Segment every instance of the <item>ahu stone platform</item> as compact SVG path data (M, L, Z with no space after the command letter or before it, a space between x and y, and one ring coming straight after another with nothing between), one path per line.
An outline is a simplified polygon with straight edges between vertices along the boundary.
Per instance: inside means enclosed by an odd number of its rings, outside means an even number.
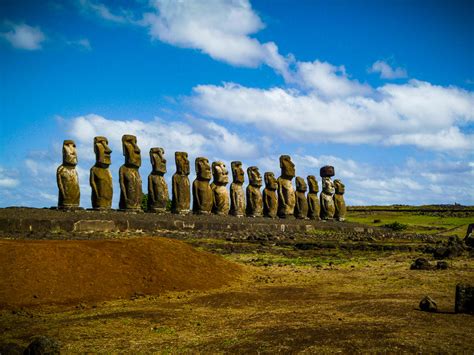
M21 208L0 208L0 237L7 238L26 238L30 239L53 238L68 238L68 235L84 236L95 234L99 236L114 235L122 233L148 233L154 235L170 236L179 232L202 234L199 232L263 232L284 234L305 233L315 230L329 230L373 234L377 234L378 230L356 223L332 221L323 221L288 219L274 219L262 217L242 217L211 215L179 215L168 213L163 214L145 213L128 213L117 211L102 212L85 210L72 211L68 212L49 209Z

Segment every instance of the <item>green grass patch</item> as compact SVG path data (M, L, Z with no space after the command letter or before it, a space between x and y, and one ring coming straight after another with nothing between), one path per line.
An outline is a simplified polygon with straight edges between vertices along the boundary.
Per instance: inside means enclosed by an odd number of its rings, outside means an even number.
M474 219L474 213L468 213L463 216L452 216L448 214L434 215L421 212L399 211L380 212L378 211L368 212L352 211L348 212L347 221L361 223L380 227L390 225L395 226L395 223L403 225L406 225L405 231L415 233L457 235L463 237L469 223L473 223Z

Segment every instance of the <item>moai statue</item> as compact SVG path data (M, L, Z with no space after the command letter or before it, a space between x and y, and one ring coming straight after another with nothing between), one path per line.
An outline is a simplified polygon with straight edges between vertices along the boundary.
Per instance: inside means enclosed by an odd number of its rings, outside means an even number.
M122 165L119 170L119 178L121 193L120 195L119 208L125 211L141 211L142 191L142 180L138 170L141 165L141 156L136 137L132 135L122 135L122 142L123 154L125 157L125 164Z
M305 180L301 177L296 177L296 199L295 212L295 217L299 219L307 219L308 211L308 202L306 196L307 186Z
M309 190L307 195L308 207L308 218L318 220L320 219L320 203L318 197L319 188L318 183L315 176L311 175L307 177L308 186Z
M211 179L211 170L208 159L203 157L198 157L195 161L195 168L197 177L193 182L193 212L197 214L210 214L213 204L213 194L209 182Z
M326 220L333 219L335 212L335 208L333 196L335 192L334 184L331 178L334 174L334 167L330 166L325 166L320 169L320 175L322 178L322 191L320 195L320 204L321 208L320 215L321 219Z
M111 209L113 193L112 175L109 169L111 162L111 155L112 151L109 147L107 137L98 136L94 138L94 150L96 157L96 163L90 170L90 184L92 192L91 195L92 208L95 210L107 210Z
M152 166L152 171L148 177L148 199L147 204L148 211L153 212L161 213L166 211L166 207L169 200L168 187L163 175L166 173L166 160L164 156L164 148L151 148L149 153Z
M278 184L277 180L272 172L265 172L264 176L265 186L263 193L263 213L265 217L276 218L277 214L278 204L278 200L276 191L278 188Z
M249 185L247 186L246 195L247 200L246 211L247 216L252 217L261 217L263 213L263 206L262 195L260 189L262 185L262 179L257 166L252 166L247 169L249 180Z
M295 164L291 161L291 157L287 155L280 156L280 161L281 175L278 179L278 216L281 218L291 218L294 214L295 202L296 204L295 196L295 192L292 184L292 180L295 176Z
M213 181L211 187L213 194L213 207L212 209L213 213L220 215L227 215L229 212L229 195L226 186L228 184L229 180L227 167L225 165L222 161L212 162L212 167Z
M245 204L245 196L243 188L244 178L244 171L242 167L242 163L239 161L233 161L231 164L232 173L233 177L233 181L230 187L230 200L231 198L230 214L239 217L243 217L245 214L246 205Z
M339 221L343 221L345 220L346 210L346 206L344 198L345 188L345 186L340 180L336 179L335 181L334 179L335 192L334 197L335 211L334 218L335 218Z
M175 152L176 172L172 178L172 212L179 214L185 214L189 213L190 209L190 183L188 175L190 174L190 167L188 158L188 154L185 152Z
M80 202L80 191L78 175L76 168L77 162L78 162L75 143L71 140L64 140L62 152L63 154L63 163L57 169L56 178L57 176L57 183L59 191L58 200L58 208L60 209L69 210L78 209Z

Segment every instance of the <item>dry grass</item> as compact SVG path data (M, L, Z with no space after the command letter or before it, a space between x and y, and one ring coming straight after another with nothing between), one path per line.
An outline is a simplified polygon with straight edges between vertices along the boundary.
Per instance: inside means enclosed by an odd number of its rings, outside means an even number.
M442 271L408 271L411 260L417 255L399 253L388 256L353 261L334 266L315 267L306 265L262 266L245 266L247 273L242 281L226 288L208 292L177 292L128 300L82 305L78 308L51 307L22 310L3 310L0 314L0 334L3 341L13 341L25 345L32 336L42 334L49 335L61 341L63 350L67 352L153 352L168 353L185 352L238 352L242 353L309 352L397 351L418 352L474 352L474 315L453 314L455 285L459 282L474 282L474 259L452 261L450 269ZM438 303L441 313L431 314L417 310L419 300L429 293ZM251 257L230 255L230 259Z

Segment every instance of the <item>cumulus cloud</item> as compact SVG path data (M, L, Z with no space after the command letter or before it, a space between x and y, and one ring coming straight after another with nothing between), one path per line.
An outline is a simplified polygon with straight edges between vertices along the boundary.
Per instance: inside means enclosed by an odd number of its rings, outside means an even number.
M117 152L122 151L121 138L123 134L132 134L136 136L145 155L151 147L159 146L171 153L175 151L185 151L194 156L205 153L226 157L235 155L246 156L254 156L259 154L255 144L230 131L226 128L213 122L198 120L192 120L188 123L183 121L166 122L157 118L148 122L137 120L119 120L109 119L93 114L79 116L69 120L68 134L75 140L77 144L92 149L92 142L94 137L99 135L106 136L112 149ZM93 159L93 155L89 155L88 159Z
M277 88L265 89L250 88L230 83L221 86L211 85L200 85L194 88L193 95L190 99L196 110L209 117L231 121L238 124L254 125L261 129L272 130L282 136L295 140L346 143L374 143L390 145L408 144L435 150L462 150L466 151L474 149L474 140L471 134L464 133L456 126L474 121L474 94L457 88L436 86L426 82L412 80L408 84L398 85L386 85L375 89L375 95L369 97L356 95L340 98L327 99L314 92L302 93L298 90Z
M67 41L67 44L71 46L73 46L85 51L89 51L92 50L92 47L89 40L87 38L83 38L78 40L72 41Z
M369 73L380 73L380 77L383 79L392 79L405 78L407 77L407 73L405 69L401 68L402 67L393 68L387 63L383 61L379 60L375 62L374 62L370 68L368 70Z
M197 49L217 60L223 61L234 65L248 67L255 67L261 64L266 64L279 71L286 71L286 59L279 54L276 44L272 42L262 43L250 36L263 28L264 24L259 17L253 10L248 0L231 0L189 1L153 0L151 3L155 11L144 13L142 24L148 28L151 37L170 44L182 47Z
M296 67L296 71L290 80L298 84L302 87L316 92L322 96L327 98L346 97L358 95L368 95L373 91L369 85L360 83L356 80L352 80L347 77L345 66L334 66L329 63L316 60L313 62L297 62Z
M39 50L42 48L42 44L46 39L46 37L39 27L33 27L23 23L19 24L9 24L10 31L6 32L0 34L0 36L10 43L14 47L19 49L28 50Z

